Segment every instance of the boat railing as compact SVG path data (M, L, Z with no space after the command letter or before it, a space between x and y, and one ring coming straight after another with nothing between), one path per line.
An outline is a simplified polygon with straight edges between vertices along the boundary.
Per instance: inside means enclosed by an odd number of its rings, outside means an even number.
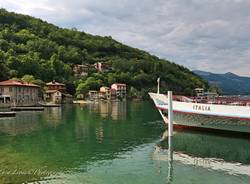
M238 97L232 96L234 97L218 96L220 97L208 98L192 97L180 96L176 95L172 98L176 101L184 102L189 103L196 103L213 104L225 105L242 106L250 106L250 99L241 99Z

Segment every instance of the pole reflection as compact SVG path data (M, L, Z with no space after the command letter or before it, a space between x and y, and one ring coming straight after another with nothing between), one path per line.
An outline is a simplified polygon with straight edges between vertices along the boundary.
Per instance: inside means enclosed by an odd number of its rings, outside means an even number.
M172 183L174 179L173 173L174 169L174 163L182 164L186 166L192 167L196 169L204 169L212 171L221 172L227 175L243 175L250 176L250 143L248 139L222 136L221 134L211 134L202 132L186 131L177 131L173 137L167 137L167 130L163 133L162 138L156 147L153 158L157 161L162 162L162 161L167 162L167 166L166 166L168 175L167 179L167 183Z
M172 144L173 139L172 136L169 136L168 139L168 172L167 179L167 183L171 183L173 180L173 144L172 146L173 142Z
M168 136L168 130L165 130L165 132L163 134L159 144L158 143L155 147L155 150L153 154L153 160L155 161L159 161L160 164L162 161L167 162L167 175L166 182L167 184L171 184L173 181L174 161L174 157L173 142L173 138L172 136ZM160 143L163 142L166 142L167 140L167 147L165 147L163 148ZM166 167L164 167L160 166L160 168L159 172L165 172L161 170Z

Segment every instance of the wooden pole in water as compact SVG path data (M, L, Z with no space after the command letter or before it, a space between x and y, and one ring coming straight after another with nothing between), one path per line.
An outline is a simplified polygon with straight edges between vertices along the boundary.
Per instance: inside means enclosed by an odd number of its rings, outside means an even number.
M172 96L172 91L168 91L168 135L169 137L173 136L173 111Z

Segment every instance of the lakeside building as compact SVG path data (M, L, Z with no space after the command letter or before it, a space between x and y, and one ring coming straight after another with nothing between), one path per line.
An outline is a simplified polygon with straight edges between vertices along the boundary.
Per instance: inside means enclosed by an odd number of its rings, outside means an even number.
M69 94L66 93L66 88L65 84L56 82L57 81L53 81L46 84L48 90L46 92L44 96L44 98L47 103L60 104L69 104L73 103L73 96Z
M107 72L112 70L112 68L106 63L100 62L98 62L94 64L94 68L98 71L101 72Z
M94 90L90 90L88 93L88 96L90 100L95 100L99 98L98 91Z
M118 98L125 98L127 95L127 88L126 84L120 83L115 83L111 85L111 90L115 92L114 93L117 99Z
M62 93L60 91L56 90L47 90L44 99L45 97L45 101L48 102L56 104L58 104L62 103Z
M204 89L202 88L195 88L194 90L196 94L196 96L203 96L204 92Z
M53 81L46 84L46 85L49 91L50 90L55 90L63 92L67 90L66 89L65 84L56 82L57 81Z
M92 67L89 65L83 65L83 64L81 65L77 64L79 65L74 65L73 68L73 70L75 74L75 76L79 77L83 77L87 76Z
M103 99L111 99L111 89L108 87L103 86L102 88L101 86L99 93L99 97Z
M109 64L102 62L97 62L92 65L88 64L79 64L73 65L73 67L72 68L75 75L75 76L80 77L86 77L89 73L91 70L95 70L99 72L107 72L112 70L112 68Z
M88 97L90 100L103 99L109 100L114 99L122 99L126 98L127 94L127 85L122 83L115 83L111 85L111 89L110 87L102 86L99 90L99 91L94 90L90 90L88 93Z
M7 104L9 104L13 106L33 106L37 105L40 99L39 96L40 87L37 85L30 83L14 80L8 80L0 82L0 94L2 98L2 103L0 103L0 106L4 107Z
M9 95L1 95L0 93L0 108L3 107L3 108L7 108L11 107L11 100L9 99L11 99Z

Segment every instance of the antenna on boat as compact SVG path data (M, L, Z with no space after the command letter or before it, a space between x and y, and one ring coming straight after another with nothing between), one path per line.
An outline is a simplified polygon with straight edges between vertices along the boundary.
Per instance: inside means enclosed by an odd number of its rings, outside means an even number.
M160 76L157 80L157 85L158 83L157 90L157 94L161 93L160 92Z

